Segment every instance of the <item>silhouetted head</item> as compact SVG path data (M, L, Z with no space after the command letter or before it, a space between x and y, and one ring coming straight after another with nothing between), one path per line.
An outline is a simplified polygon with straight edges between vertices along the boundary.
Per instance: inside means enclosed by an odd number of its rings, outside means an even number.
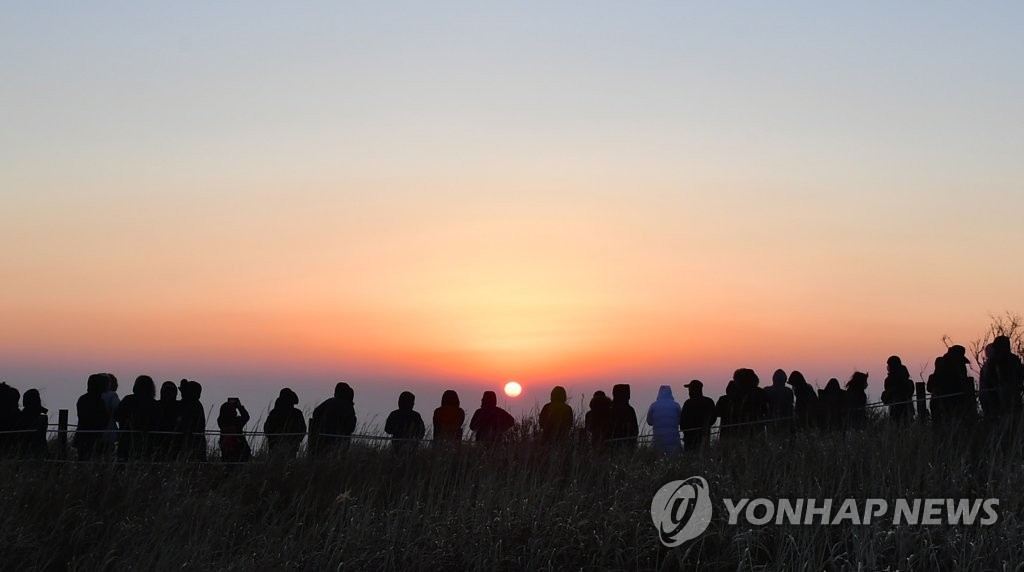
M986 360L991 359L996 354L995 345L992 343L990 343L985 346L984 351L984 355Z
M234 421L237 417L237 407L233 402L227 401L221 405L219 410L218 423L229 422Z
M335 385L334 398L344 403L354 403L354 391L346 382L340 382Z
M747 391L756 388L759 384L759 378L753 370L748 368L741 368L734 373L734 378L737 383L738 388L742 391Z
M104 373L108 380L108 384L107 391L118 391L118 381L115 375L111 373Z
M611 406L611 400L604 392L599 390L594 393L590 403L590 410L608 410Z
M970 363L966 356L966 348L961 345L954 345L949 348L947 354L953 361L955 363Z
M42 413L46 413L47 411L42 405L40 393L37 389L28 389L23 396L23 406L25 411Z
M847 383L845 388L856 391L862 391L866 389L868 385L868 374L863 372L855 372Z
M400 410L412 411L415 401L415 397L413 393L407 391L403 391L400 395L398 401L398 405Z
M839 381L835 378L831 378L827 383L824 389L825 392L835 392L842 391Z
M703 396L703 383L698 380L692 380L690 383L683 385L688 389L690 397L695 398Z
M291 389L286 387L280 390L278 400L285 407L289 407L297 405L299 401L297 394Z
M197 382L189 380L182 380L180 390L182 401L198 401L201 397L202 386Z
M672 391L670 386L666 385L662 385L659 389L657 400L663 400L674 401Z
M109 379L106 374L100 373L90 375L87 381L87 393L99 395L107 391L109 384Z
M627 384L617 384L613 386L612 394L614 402L625 404L628 404L631 396L630 386Z
M898 356L892 355L894 356L889 357L887 361L887 367L888 371L892 371L899 368L902 364L901 358Z
M778 387L782 387L786 384L787 380L787 375L785 371L781 369L777 369L773 374L772 380L773 386Z
M445 390L442 395L441 404L443 406L460 407L460 401L457 392L453 390Z
M133 387L133 394L143 398L154 399L156 394L156 390L154 381L149 375L141 375L136 378Z
M1000 335L995 338L991 344L994 348L994 352L1001 353L1012 353L1011 341L1009 337L1005 335Z
M737 391L737 382L733 379L728 382L726 386L726 396L734 396Z
M485 391L482 398L481 403L481 407L497 407L497 399L496 395L494 391Z
M554 403L567 403L567 395L566 391L563 387L559 386L555 386L551 392L551 401Z
M794 387L794 388L801 387L808 384L807 383L803 373L795 369L789 376L788 383Z
M176 401L178 394L178 390L173 381L166 381L161 385L160 394L160 399L163 401Z

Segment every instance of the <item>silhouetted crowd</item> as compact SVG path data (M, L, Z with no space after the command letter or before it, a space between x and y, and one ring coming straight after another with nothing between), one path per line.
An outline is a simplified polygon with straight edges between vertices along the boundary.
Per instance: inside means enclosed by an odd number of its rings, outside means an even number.
M664 454L701 450L716 428L723 443L738 436L794 432L812 429L827 431L864 429L869 421L868 373L854 372L844 385L834 378L816 391L799 371L775 370L769 386L761 388L759 377L752 369L737 369L717 402L704 395L702 381L694 380L685 385L689 397L681 405L674 399L671 386L662 385L645 418L652 431L652 448ZM161 384L158 396L154 380L145 374L135 379L131 394L119 399L117 377L106 372L88 376L86 393L77 400L78 420L72 443L79 459L207 460L208 445L201 384L189 379ZM940 428L969 426L980 419L1017 421L1021 413L1024 369L1007 336L999 336L985 348L978 386L969 374L965 347L954 345L935 361L934 370L925 383L915 384L899 356L889 357L881 398L893 423L908 423L916 418ZM306 438L308 454L317 458L349 448L357 426L354 390L346 383L337 383L333 395L315 407L308 427L294 390L282 388L262 427L269 457L295 458ZM584 435L594 450L637 448L640 430L628 383L613 386L610 399L604 391L595 391L580 428L564 387L554 387L537 420L539 442L550 445L565 443ZM0 456L38 458L48 457L48 412L35 388L24 393L0 382ZM251 416L238 398L229 398L220 406L217 420L220 457L223 461L245 462L253 455L245 432ZM388 415L384 429L396 454L414 450L426 435L426 424L415 408L415 394L404 390L398 398L398 408ZM497 402L496 393L487 390L467 426L476 441L488 446L499 442L518 424ZM445 390L432 418L432 441L437 444L463 441L466 417L456 390ZM930 408L925 406L925 390L931 396Z

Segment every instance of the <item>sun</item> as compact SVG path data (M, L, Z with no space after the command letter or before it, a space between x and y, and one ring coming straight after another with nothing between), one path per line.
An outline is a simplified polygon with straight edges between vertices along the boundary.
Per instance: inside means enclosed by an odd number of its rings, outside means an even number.
M521 394L522 390L522 386L518 382L514 381L510 381L505 384L504 389L505 394L509 397L517 397Z

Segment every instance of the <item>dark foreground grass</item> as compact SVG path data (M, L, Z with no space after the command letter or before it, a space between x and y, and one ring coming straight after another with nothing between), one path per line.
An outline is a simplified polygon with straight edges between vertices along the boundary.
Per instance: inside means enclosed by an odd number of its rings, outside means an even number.
M244 466L5 462L0 465L0 564L4 569L115 570L393 569L397 570L648 569L915 570L1010 570L1024 563L1024 531L1020 519L1024 468L1018 439L992 439L982 427L954 439L937 436L930 428L917 426L897 430L881 422L873 431L844 434L811 434L780 438L757 437L713 448L704 455L662 459L643 449L632 455L598 455L584 448L552 452L524 442L489 451L469 446L457 450L422 448L410 457L397 457L386 451L355 447L335 461L254 462ZM864 526L728 526L721 498L855 498L999 498L999 522L991 526L893 526L889 518ZM668 481L701 474L710 482L715 513L707 534L671 550L661 545L649 515L652 494Z

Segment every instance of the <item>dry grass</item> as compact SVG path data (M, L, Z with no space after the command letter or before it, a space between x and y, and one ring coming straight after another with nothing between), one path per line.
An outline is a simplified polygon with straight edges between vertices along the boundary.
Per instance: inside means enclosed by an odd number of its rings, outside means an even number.
M0 543L3 569L117 570L122 569L395 569L400 570L641 569L681 570L703 567L714 570L933 569L1011 570L1024 561L1020 515L1024 472L1019 441L990 439L984 427L950 440L925 427L895 428L880 422L868 432L752 438L712 449L705 455L661 459L645 449L629 455L597 455L583 447L552 452L523 440L492 451L470 446L454 450L424 447L408 458L366 447L355 447L336 460L236 465L70 464L27 462L0 463ZM990 527L900 526L879 521L869 526L728 526L722 497L895 499L899 497L1000 498L1000 523ZM711 484L716 510L709 532L677 549L663 548L648 514L652 495L665 481L702 474Z

